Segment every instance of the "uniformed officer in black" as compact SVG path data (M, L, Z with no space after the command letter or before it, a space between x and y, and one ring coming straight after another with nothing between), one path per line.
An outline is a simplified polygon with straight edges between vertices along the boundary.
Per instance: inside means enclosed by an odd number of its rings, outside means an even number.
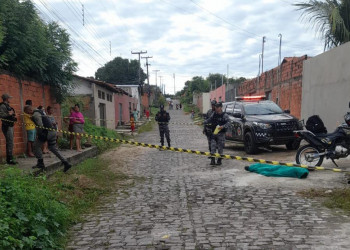
M168 122L170 121L170 117L169 113L164 110L164 105L160 105L160 111L156 114L155 119L158 123L159 127L160 137L161 146L164 146L164 133L166 138L169 148L171 146L170 143L170 134L168 126Z
M207 125L204 125L203 134L205 134L207 137L209 148L209 152L211 152L211 141L212 131L211 126ZM210 109L207 111L205 119L209 119L211 116L215 111L215 104L218 103L214 100L212 101L211 102L211 109Z
M229 117L226 113L222 111L222 104L223 103L219 102L215 104L215 112L213 113L212 114L210 118L204 121L204 125L207 125L211 127L211 131L214 132L217 126L219 127L220 131L216 134L213 133L211 137L211 154L215 154L216 153L216 149L217 147L218 151L219 154L223 154L223 150L225 142L225 134L226 130L230 125ZM211 161L210 165L221 165L222 163L222 159L218 158L217 164L215 164L215 157L211 157Z

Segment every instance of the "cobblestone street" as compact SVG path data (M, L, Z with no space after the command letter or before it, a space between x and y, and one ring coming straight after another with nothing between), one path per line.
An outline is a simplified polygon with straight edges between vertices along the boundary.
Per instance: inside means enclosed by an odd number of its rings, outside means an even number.
M247 172L243 169L247 163L224 159L222 166L210 167L208 157L125 145L105 155L116 161L112 166L130 175L144 178L126 190L118 190L110 196L102 198L102 204L93 213L85 215L85 221L73 227L67 249L244 249L350 249L350 220L346 215L324 208L317 202L305 199L296 194L297 190L314 180L315 187L328 185L323 177L333 175L326 180L341 183L341 178L337 173L311 172L308 178L303 180L282 178L270 178ZM172 146L198 150L208 151L206 138L199 126L170 125L170 131ZM159 145L158 129L156 125L153 131L141 134L134 140ZM185 115L179 110L170 110L171 122L191 122L189 115ZM240 150L233 152L231 148L223 150L225 154L243 154ZM285 159L283 153L279 151L279 160ZM320 182L312 178L320 177Z

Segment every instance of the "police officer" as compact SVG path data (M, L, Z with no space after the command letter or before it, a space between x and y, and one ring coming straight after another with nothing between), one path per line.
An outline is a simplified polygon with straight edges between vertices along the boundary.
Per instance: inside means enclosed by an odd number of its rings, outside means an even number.
M156 114L155 119L158 123L159 127L160 137L161 146L164 146L164 133L166 138L169 148L171 146L170 143L170 134L168 126L168 122L170 121L170 117L169 113L164 110L164 105L160 105L160 111Z
M211 152L211 137L212 133L211 126L207 125L204 125L203 134L205 134L207 137L209 148L209 152ZM215 111L215 107L216 101L214 100L212 101L211 102L211 109L208 110L206 115L205 119L209 119L211 116Z
M204 123L204 125L207 125L211 127L211 131L214 132L217 127L220 131L216 134L213 133L211 137L211 154L215 154L216 152L216 148L218 148L218 152L219 154L223 154L223 150L225 141L225 133L226 129L230 126L230 123L228 115L222 111L222 104L223 103L219 102L215 104L215 111ZM222 160L223 159L219 158L216 164L215 163L215 157L211 157L211 161L210 165L220 165L222 164Z
M32 168L37 168L44 169L45 167L42 154L42 146L47 140L49 150L55 154L62 162L64 165L64 172L68 171L72 167L70 163L61 155L57 148L56 144L57 132L53 129L55 129L55 125L49 117L45 115L43 109L36 109L33 114L32 119L37 127L37 138L34 144L34 152L37 159L37 165ZM43 129L39 127L49 128L54 130Z
M5 137L6 141L6 160L7 164L14 165L18 164L14 161L13 157L14 135L14 130L13 128L14 124L17 120L15 113L15 110L9 105L10 101L8 100L13 97L5 93L2 97L3 102L0 103L0 118L4 119L6 120L2 120L2 131Z

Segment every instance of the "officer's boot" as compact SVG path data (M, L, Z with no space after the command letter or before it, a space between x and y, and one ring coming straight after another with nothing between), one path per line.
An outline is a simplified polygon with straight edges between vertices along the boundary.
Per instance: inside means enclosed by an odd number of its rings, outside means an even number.
M7 164L11 165L15 165L18 163L13 160L13 156L6 156L6 160Z
M37 165L32 167L33 169L36 168L44 169L45 167L43 159L38 159L37 161Z
M215 165L222 165L222 158L218 158L217 164Z
M168 143L168 147L171 147L170 141L166 142Z
M64 171L64 173L68 171L72 166L69 162L65 161L64 163L63 161L64 167L63 173Z
M210 165L216 165L215 162L215 157L211 157L211 160Z

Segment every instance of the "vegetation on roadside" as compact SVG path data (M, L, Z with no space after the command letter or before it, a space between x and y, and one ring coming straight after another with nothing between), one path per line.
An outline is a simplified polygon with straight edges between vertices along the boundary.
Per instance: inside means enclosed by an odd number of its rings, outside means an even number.
M53 93L57 101L61 103L70 91L72 86L73 73L77 70L77 64L72 58L72 49L69 34L55 22L45 23L40 17L32 1L27 0L23 1L17 0L0 0L0 68L10 71L20 78L27 76L40 81L50 86L50 89Z
M54 174L51 178L30 176L15 168L1 169L0 172L0 249L63 249L65 242L65 234L70 225L80 219L81 214L85 213L94 207L100 196L108 194L112 189L119 185L120 186L131 185L126 182L129 178L127 175L113 171L108 168L109 163L104 159L94 158L86 161L71 169L67 175L61 172Z
M316 189L318 190L312 189L308 190L299 192L299 194L306 198L319 199L321 200L323 205L329 208L334 209L341 209L348 213L350 213L350 191L349 187L344 189L331 189L333 190L329 191L326 189Z
M142 133L152 131L153 127L155 124L156 123L154 119L153 119L149 121L148 121L139 127L137 131L139 132L137 133Z

